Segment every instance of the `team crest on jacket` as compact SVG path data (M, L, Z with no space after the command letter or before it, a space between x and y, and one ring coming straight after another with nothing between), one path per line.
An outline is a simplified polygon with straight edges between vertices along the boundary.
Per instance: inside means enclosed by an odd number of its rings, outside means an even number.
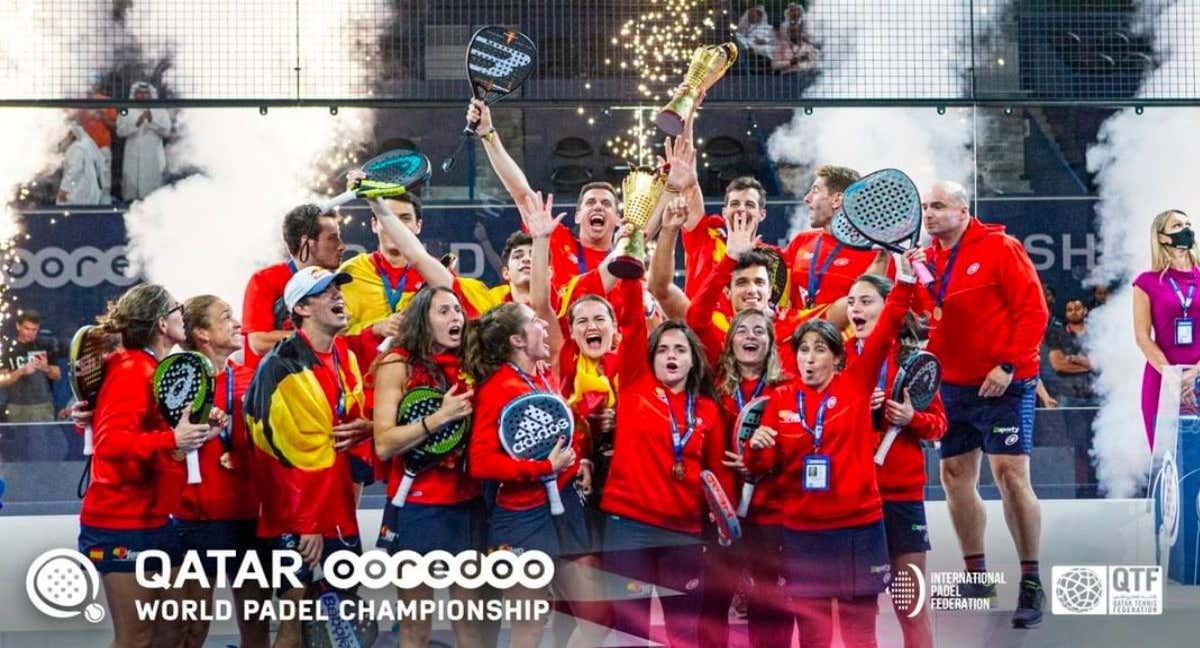
M835 407L838 401L836 396L829 396L826 406L827 410Z
M790 423L796 423L800 421L800 418L797 412L786 410L780 410L779 417L781 422Z
M850 262L850 258L841 257L834 260L833 265L841 267L848 265Z
M968 266L966 273L968 275L972 275L979 271L980 267L980 262L975 262Z

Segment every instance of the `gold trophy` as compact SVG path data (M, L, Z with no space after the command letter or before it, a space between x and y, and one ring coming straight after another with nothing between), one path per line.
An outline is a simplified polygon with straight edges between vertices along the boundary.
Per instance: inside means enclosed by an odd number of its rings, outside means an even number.
M622 182L623 210L623 221L634 226L633 230L629 236L618 241L617 250L618 255L610 263L609 270L614 276L624 279L637 279L643 276L645 271L644 262L646 254L644 229L666 187L666 169L657 170L636 166Z
M683 81L684 89L676 94L656 117L656 124L664 132L674 138L682 133L684 121L698 105L697 100L700 94L706 92L721 79L737 59L738 53L737 46L732 41L718 45L703 46L694 49L688 71Z

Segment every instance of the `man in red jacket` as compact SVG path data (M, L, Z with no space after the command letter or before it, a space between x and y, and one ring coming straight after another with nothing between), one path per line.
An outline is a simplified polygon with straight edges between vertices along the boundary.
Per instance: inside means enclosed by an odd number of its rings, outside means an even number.
M924 226L935 240L925 252L936 280L923 293L921 307L929 317L929 349L943 361L942 395L950 425L941 445L941 478L968 572L984 572L984 533L987 520L983 502L977 491L981 456L985 451L1004 504L1005 516L1021 562L1020 595L1012 626L1026 629L1041 623L1043 594L1037 567L1041 518L1039 503L1030 483L1029 456L1031 450L1040 343L1049 317L1036 271L1021 242L1004 233L1003 227L984 224L970 215L967 191L955 182L938 182L922 196ZM983 583L960 589L965 596L994 597L995 585Z

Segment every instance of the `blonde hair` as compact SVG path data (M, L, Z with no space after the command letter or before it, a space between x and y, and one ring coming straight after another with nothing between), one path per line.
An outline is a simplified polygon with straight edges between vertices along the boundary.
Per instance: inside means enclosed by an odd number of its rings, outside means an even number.
M773 385L781 381L782 377L781 363L775 337L775 329L771 320L763 311L755 309L746 309L737 313L730 324L721 355L718 360L718 369L721 382L717 386L718 393L732 396L740 387L742 377L734 350L734 331L746 319L757 316L765 319L768 338L767 351L762 375L767 385Z
M1170 256L1167 245L1160 242L1158 237L1163 234L1169 220L1173 214L1188 218L1187 214L1180 210L1170 209L1157 214L1151 223L1151 266L1153 271L1164 273L1170 266ZM1192 248L1187 251L1193 266L1200 267L1200 247L1194 242Z

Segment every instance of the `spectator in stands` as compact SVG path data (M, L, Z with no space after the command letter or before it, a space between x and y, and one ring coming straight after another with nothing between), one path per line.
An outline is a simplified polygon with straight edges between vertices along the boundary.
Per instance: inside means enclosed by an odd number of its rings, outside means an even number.
M167 110L160 108L133 108L117 118L117 134L125 139L122 179L122 195L125 200L131 202L145 197L163 184L163 174L166 166L164 140L172 131L171 118ZM131 91L131 99L142 101L157 99L157 91L152 84L142 81L134 84Z
M779 37L775 42L772 54L772 68L776 71L782 73L795 73L808 71L816 68L818 64L818 50L804 38L802 22L795 22L785 21L780 27Z
M740 17L737 30L735 34L741 47L748 49L768 58L772 55L773 43L775 39L775 33L768 16L764 5L759 4L749 7Z
M115 108L109 107L90 110L80 110L77 118L83 128L91 138L99 150L104 163L101 168L100 181L103 204L109 204L112 200L111 172L113 159L111 146L114 131L116 127L117 113ZM92 100L107 100L112 98L98 89L94 88L88 91L88 98Z
M1066 324L1060 328L1048 330L1045 343L1049 348L1049 360L1057 376L1059 387L1059 405L1066 407L1091 407L1098 403L1093 390L1093 383L1095 378L1090 361L1083 349L1082 339L1086 331L1086 318L1088 310L1081 300L1075 299L1067 302L1065 310Z
M1043 293L1050 319L1048 323L1039 348L1039 377L1036 394L1039 407L1048 408L1054 408L1058 406L1059 383L1057 375L1049 359L1050 348L1047 343L1053 330L1057 327L1061 327L1062 323L1054 316L1054 308L1056 301L1055 291L1049 285L1043 285Z
M1092 296L1088 309L1090 311L1102 306L1106 303L1112 288L1110 284L1101 284L1093 287Z
M59 191L55 202L60 205L95 205L104 203L100 177L105 163L102 155L94 142L81 125L72 122L67 140L68 144L65 152Z
M52 338L40 335L40 314L33 310L25 310L18 315L16 321L16 338L5 358L4 366L0 374L0 386L6 389L8 397L7 420L12 423L55 421L52 387L53 383L61 378L61 371L57 364L59 351L57 341Z

